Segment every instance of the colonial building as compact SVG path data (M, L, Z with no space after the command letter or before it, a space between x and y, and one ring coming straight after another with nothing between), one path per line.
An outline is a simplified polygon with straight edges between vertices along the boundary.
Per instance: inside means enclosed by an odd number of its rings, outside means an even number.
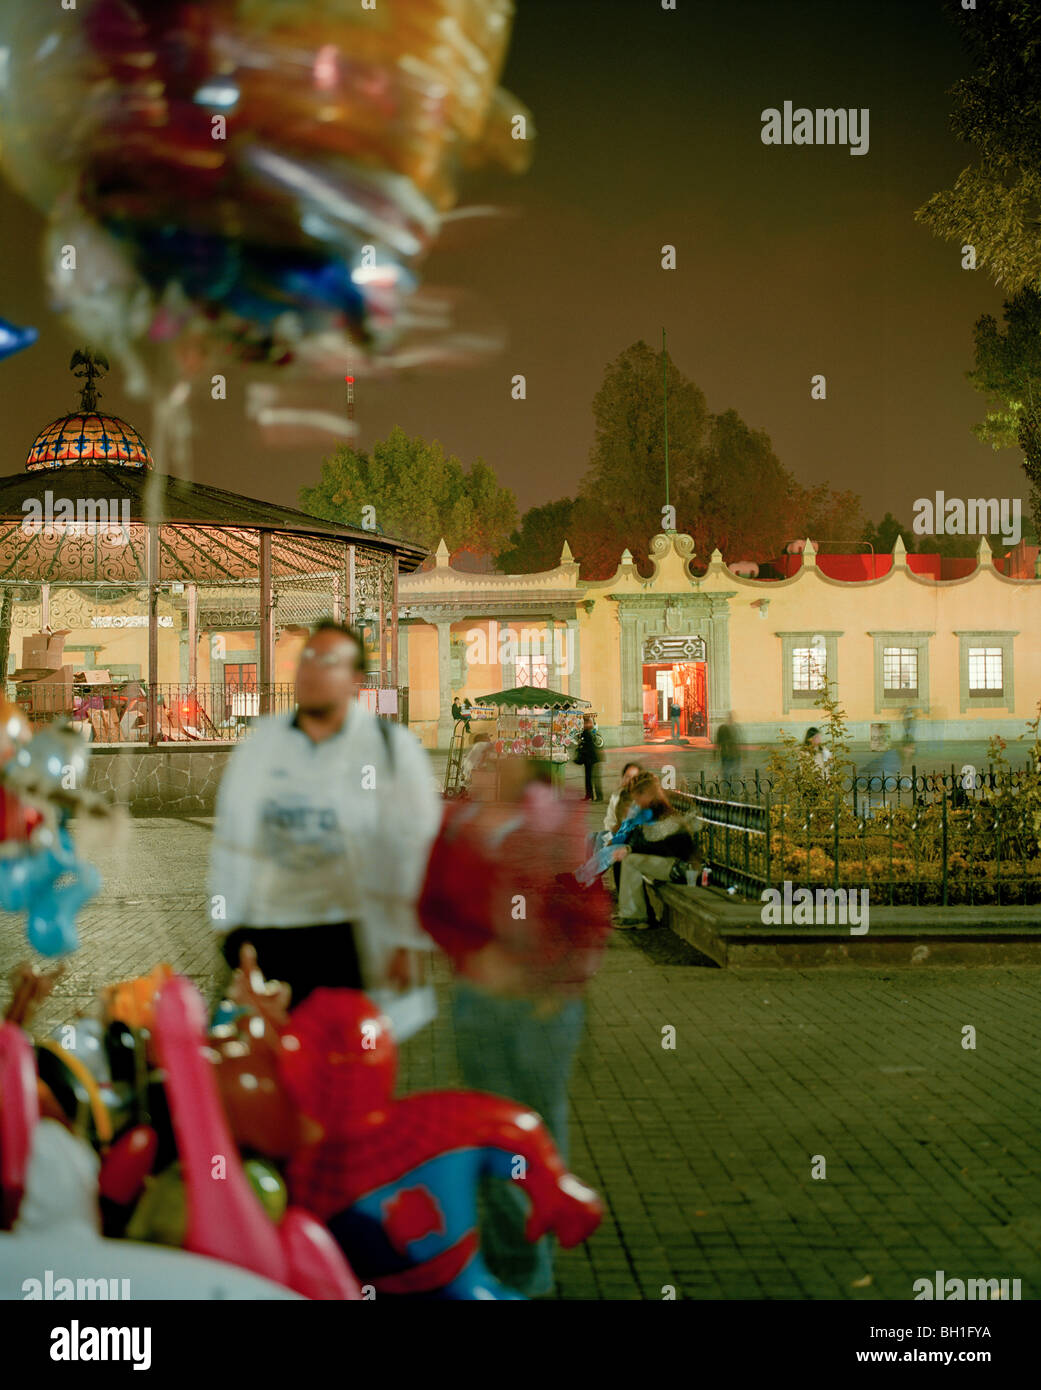
M957 578L941 578L945 568L934 555L908 555L899 539L891 556L873 556L870 566L850 566L851 557L818 555L811 541L789 563L787 578L762 579L732 572L716 550L701 574L692 569L693 541L684 534L660 534L650 542L651 576L642 578L628 550L610 580L584 581L567 544L556 569L527 575L472 574L453 569L443 541L433 566L400 579L401 662L410 686L410 725L429 747L448 745L453 695L471 699L514 684L542 686L589 700L608 744L625 746L667 737L710 738L729 711L752 742L773 741L781 728L800 734L820 716L815 706L825 679L833 683L846 710L853 739L868 741L873 724L898 723L905 709L915 709L920 738L957 740L1020 735L1041 697L1041 579L1020 577L1024 567L995 561L985 540Z

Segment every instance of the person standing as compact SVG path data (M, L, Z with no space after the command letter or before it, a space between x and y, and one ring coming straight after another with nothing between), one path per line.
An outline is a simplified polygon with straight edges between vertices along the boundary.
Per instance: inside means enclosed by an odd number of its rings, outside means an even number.
M584 800L598 802L603 800L600 764L602 760L602 752L596 741L593 717L587 714L583 718L583 728L580 735L574 761L584 767L585 791Z
M599 882L581 889L570 869L581 857L584 838L583 815L553 792L551 767L514 756L503 767L502 801L494 805L451 804L430 860L419 909L423 926L452 961L454 975L452 1013L460 1072L467 1087L515 1099L541 1116L566 1163L568 1150L568 1089L575 1056L584 1028L586 986L598 968L611 930L609 898ZM529 1243L525 1234L530 1212L521 1174L515 1181L490 1180L485 1184L481 1247L494 1274L529 1298L549 1294L553 1286L553 1251L548 1236Z
M740 774L740 754L738 730L733 722L733 715L731 711L717 730L717 747L720 759L722 780L733 793Z
M680 722L682 715L682 710L674 696L669 696L669 716L672 727L672 739L678 742L680 733Z
M318 986L356 988L407 987L412 978L413 952L429 950L429 939L420 931L414 910L430 849L441 821L441 807L426 752L402 726L378 719L358 705L357 694L365 668L363 643L354 628L327 618L315 626L301 654L295 682L296 708L290 713L262 718L229 760L218 792L210 875L210 917L227 964L236 969L243 944L253 945L259 970L268 978L289 984L294 1006Z
M829 775L828 763L832 757L831 751L824 744L822 735L818 727L810 727L805 734L802 746L802 752L810 758L820 775L826 779Z

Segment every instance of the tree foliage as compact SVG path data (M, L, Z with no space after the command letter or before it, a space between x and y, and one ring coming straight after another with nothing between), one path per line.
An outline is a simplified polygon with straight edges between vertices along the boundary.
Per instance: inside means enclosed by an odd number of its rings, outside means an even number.
M480 458L467 471L455 455L446 455L439 442L410 437L398 426L384 440L376 443L370 453L360 453L344 445L323 462L320 476L315 486L300 488L299 506L312 515L360 527L372 516L363 509L373 507L376 525L382 532L434 549L443 536L452 554L467 550L477 555L495 554L503 545L518 520L515 494L499 485L491 468Z
M858 497L821 485L807 490L782 466L765 431L749 427L733 409L710 415L702 391L682 373L672 359L638 341L609 364L592 405L596 430L589 466L578 497L530 509L498 560L499 568L511 573L555 566L566 538L587 579L613 575L624 549L629 548L638 566L644 562L651 537L666 529L692 534L698 554L706 559L717 546L727 559L765 560L777 554L789 540L808 534L834 541L857 539L862 525ZM675 509L674 523L665 511L665 393L663 376L668 373L669 502Z
M953 85L951 126L958 138L974 147L978 160L961 171L952 188L935 194L915 215L940 237L974 247L977 265L987 268L996 282L1013 294L1025 288L1041 288L1041 7L1023 0L993 0L967 11L957 0L945 0L976 68L972 75Z
M976 436L996 449L1018 445L1023 455L1022 466L1031 485L1030 506L1035 527L1041 531L1041 294L1032 289L1022 290L1003 305L1004 331L990 314L979 318L975 327L975 366L967 377L988 399L989 410L984 419L973 428Z

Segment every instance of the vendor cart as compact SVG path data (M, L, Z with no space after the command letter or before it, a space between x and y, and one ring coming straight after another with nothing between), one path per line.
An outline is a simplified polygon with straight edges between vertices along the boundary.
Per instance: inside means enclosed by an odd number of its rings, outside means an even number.
M466 719L457 721L452 736L443 794L448 799L468 794L464 763L467 723L475 726L469 733L487 733L497 767L504 757L519 756L546 761L561 767L569 761L581 733L583 716L591 711L590 702L548 690L531 687L519 687L480 697L468 710Z

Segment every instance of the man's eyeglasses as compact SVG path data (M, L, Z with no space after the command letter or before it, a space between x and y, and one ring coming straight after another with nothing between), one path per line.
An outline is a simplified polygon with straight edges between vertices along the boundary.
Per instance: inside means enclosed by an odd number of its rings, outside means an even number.
M354 651L333 650L321 652L311 647L305 647L300 654L300 663L312 662L324 668L331 668L346 664L355 665L356 655Z

